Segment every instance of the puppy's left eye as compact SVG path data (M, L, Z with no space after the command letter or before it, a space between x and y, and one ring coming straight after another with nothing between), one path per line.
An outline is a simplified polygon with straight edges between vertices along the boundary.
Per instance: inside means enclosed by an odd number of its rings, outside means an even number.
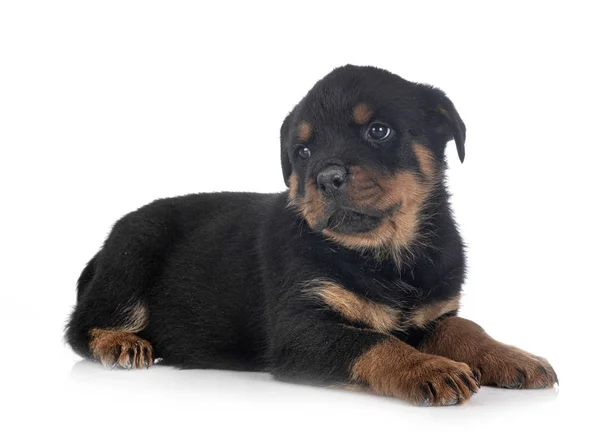
M390 127L384 124L380 123L374 123L370 125L367 133L370 138L376 141L382 141L386 139L390 136L391 132Z
M297 148L296 149L298 154L302 159L307 159L311 156L311 152L309 148L305 146L299 145L295 147Z

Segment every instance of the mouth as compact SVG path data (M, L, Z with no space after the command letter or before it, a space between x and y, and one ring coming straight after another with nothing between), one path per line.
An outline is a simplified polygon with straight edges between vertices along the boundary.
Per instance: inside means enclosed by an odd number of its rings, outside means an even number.
M377 229L383 222L385 218L395 213L398 207L389 210L384 212L375 210L361 210L345 207L340 207L331 213L327 219L324 219L321 230L327 229L333 232L346 234L357 233L366 233Z

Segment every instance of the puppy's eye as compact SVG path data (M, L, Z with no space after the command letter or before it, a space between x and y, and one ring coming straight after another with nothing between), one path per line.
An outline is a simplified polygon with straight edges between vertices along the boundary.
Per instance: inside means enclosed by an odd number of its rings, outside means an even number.
M372 139L376 141L382 141L388 138L391 133L391 129L387 125L380 123L372 123L368 130L368 136Z
M297 146L297 150L298 154L302 159L306 159L310 157L311 155L311 151L305 146Z

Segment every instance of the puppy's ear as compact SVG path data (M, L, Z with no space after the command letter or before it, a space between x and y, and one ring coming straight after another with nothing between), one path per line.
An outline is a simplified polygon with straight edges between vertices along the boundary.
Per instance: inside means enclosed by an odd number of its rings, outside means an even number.
M292 173L292 166L288 154L288 148L289 132L291 123L291 119L292 113L290 113L285 119L281 127L280 132L281 159L282 172L286 186L289 187L290 185L290 177Z
M439 89L433 88L434 98L434 102L430 104L430 112L437 116L434 117L435 122L434 127L437 132L445 136L447 141L454 139L457 149L459 158L462 164L465 157L465 149L466 129L465 125L451 100Z

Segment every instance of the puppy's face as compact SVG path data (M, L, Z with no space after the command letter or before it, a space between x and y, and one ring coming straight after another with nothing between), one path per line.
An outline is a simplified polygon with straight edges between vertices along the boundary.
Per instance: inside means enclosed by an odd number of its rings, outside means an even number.
M335 70L317 83L284 121L281 131L281 156L284 178L289 188L290 205L298 210L313 230L322 232L326 236L351 248L376 248L389 245L406 246L415 238L421 214L436 187L441 182L444 165L444 148L448 140L455 139L461 161L464 157L465 127L451 102L440 90L407 81L384 70L371 67L344 66Z

